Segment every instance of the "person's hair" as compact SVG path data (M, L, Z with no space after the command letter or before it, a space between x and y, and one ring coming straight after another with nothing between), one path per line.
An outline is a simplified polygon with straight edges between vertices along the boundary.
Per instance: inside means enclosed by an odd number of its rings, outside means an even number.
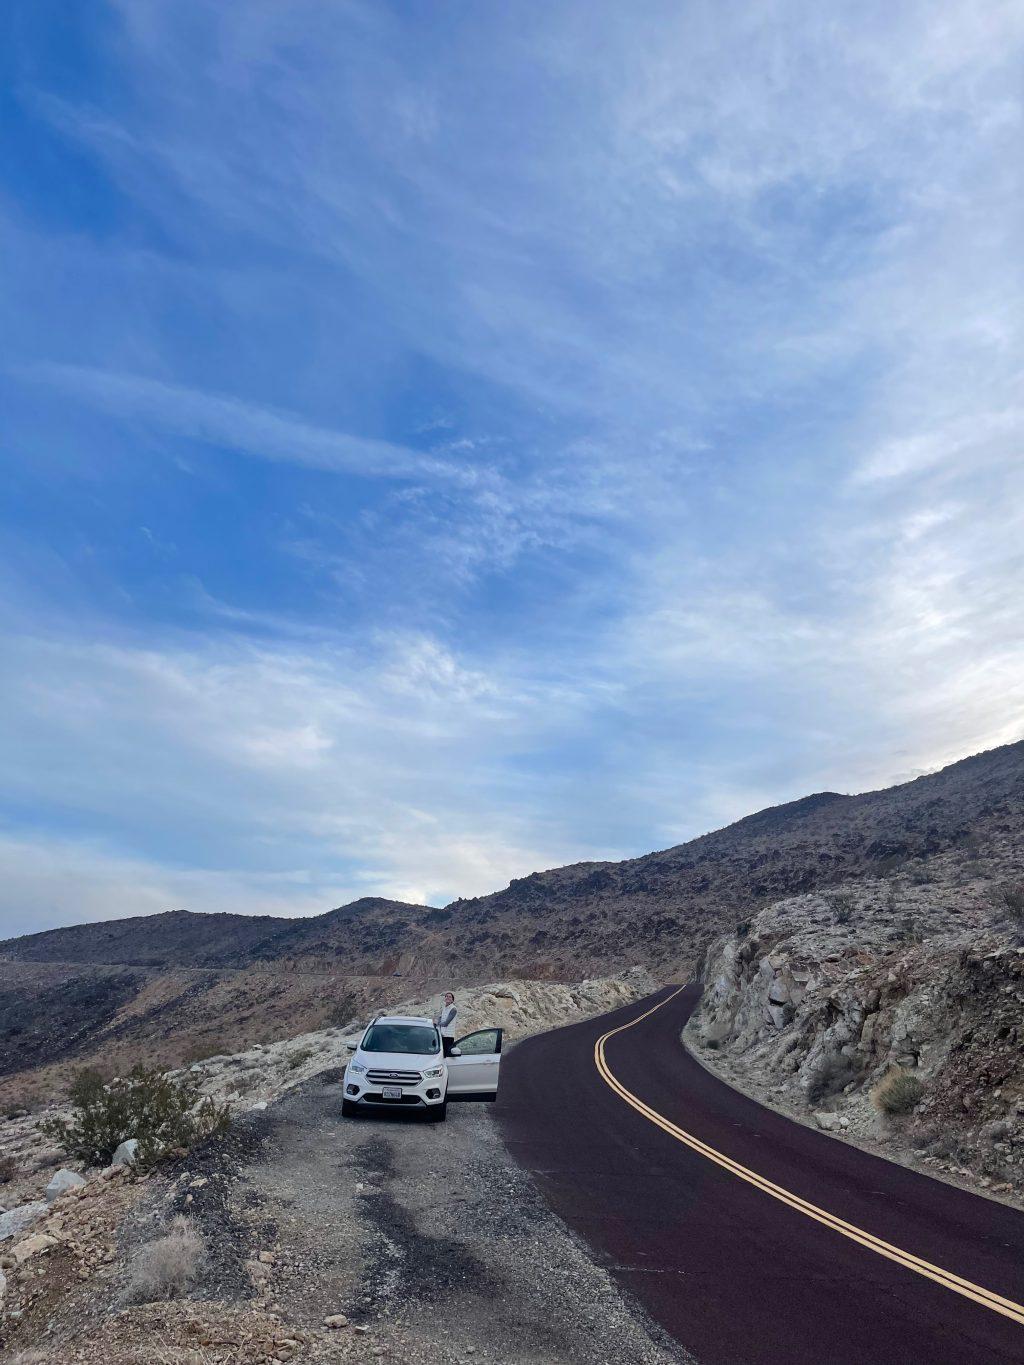
M444 998L447 1001L449 998L454 1003L455 998L454 993L450 992L446 992Z

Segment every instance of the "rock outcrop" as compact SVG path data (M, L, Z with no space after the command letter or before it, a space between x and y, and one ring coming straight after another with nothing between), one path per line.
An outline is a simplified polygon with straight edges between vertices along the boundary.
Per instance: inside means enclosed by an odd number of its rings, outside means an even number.
M769 1102L812 1117L820 1128L917 1149L925 1158L974 1171L984 1183L1013 1188L1024 1185L1024 947L1000 915L991 884L981 880L914 885L910 880L867 883L776 902L712 944L704 966L705 996L687 1031L688 1043L707 1063ZM908 1116L883 1116L871 1101L873 1088L895 1068L914 1073L922 1083L921 1099Z

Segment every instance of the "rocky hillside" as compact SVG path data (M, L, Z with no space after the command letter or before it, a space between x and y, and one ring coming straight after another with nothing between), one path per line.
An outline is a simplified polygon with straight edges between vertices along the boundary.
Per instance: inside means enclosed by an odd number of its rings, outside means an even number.
M1024 887L1015 882L994 885L949 855L936 861L929 879L898 876L778 901L711 945L704 968L705 992L687 1034L691 1048L713 1068L759 1097L838 1135L877 1146L1007 1194L1024 1190ZM903 1098L895 1105L885 1091L899 1077Z
M779 899L846 886L899 882L936 890L918 908L926 927L939 912L943 890L967 880L983 890L1020 873L1024 818L1024 742L989 751L898 787L852 796L822 793L769 809L676 847L617 863L586 863L535 873L491 895L430 908L370 897L308 919L189 914L184 911L50 931L0 943L0 1076L14 1068L84 1059L98 1046L120 1066L136 1046L164 1064L177 1064L190 1046L216 1051L237 1050L262 1037L283 1038L324 1025L341 996L391 1003L397 991L514 976L565 981L612 974L639 963L667 980L689 975L714 938Z

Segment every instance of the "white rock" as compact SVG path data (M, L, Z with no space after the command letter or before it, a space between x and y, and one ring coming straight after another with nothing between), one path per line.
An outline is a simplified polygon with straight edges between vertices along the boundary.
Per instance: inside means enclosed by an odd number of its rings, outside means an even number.
M47 1203L40 1201L20 1206L0 1215L0 1241L10 1238L20 1232L47 1212Z
M51 1202L59 1196L72 1188L83 1186L86 1182L83 1176L78 1173L67 1168L63 1168L55 1173L47 1185L45 1191L46 1202Z
M121 1142L113 1154L111 1165L115 1167L129 1165L135 1162L139 1144L138 1139L130 1138Z

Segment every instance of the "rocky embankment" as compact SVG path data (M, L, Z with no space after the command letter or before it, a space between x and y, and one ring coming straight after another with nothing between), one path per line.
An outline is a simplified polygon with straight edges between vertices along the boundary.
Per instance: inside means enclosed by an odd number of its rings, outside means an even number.
M825 1130L1019 1201L1024 1192L1024 940L1001 904L998 887L962 879L945 883L868 882L778 901L712 944L704 966L705 995L686 1032L686 1042L701 1060L758 1099L816 1123ZM920 1082L905 1113L887 1113L879 1103L878 1085L896 1071Z

